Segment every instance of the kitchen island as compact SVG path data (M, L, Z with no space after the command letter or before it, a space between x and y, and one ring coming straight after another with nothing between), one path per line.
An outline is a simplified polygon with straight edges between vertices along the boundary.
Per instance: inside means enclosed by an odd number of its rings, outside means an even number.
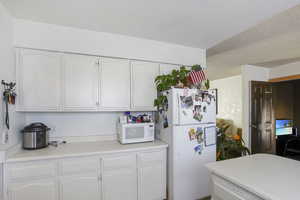
M300 162L293 160L273 155L263 154L257 154L250 156L208 164L207 166L210 172L213 184L212 191L212 199L215 200L293 200L300 199L300 192L299 188L300 182Z

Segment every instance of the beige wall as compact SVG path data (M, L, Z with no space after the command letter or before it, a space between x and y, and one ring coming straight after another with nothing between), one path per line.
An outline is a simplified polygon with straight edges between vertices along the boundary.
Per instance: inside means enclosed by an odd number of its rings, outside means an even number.
M283 65L273 68L270 69L270 79L275 78L283 77L287 76L298 75L300 74L300 62L294 62L296 63L291 63L284 65Z
M215 80L211 82L211 87L214 88L218 89L218 106L219 110L217 117L220 118L228 119L233 120L236 126L241 128L242 126L242 78L240 74L239 76L235 76L227 78Z
M267 81L269 80L269 76L270 70L267 68L260 67L251 65L246 65L242 66L242 98L243 106L242 110L243 114L243 138L245 142L248 147L251 147L250 129L249 128L251 123L250 118L250 81Z

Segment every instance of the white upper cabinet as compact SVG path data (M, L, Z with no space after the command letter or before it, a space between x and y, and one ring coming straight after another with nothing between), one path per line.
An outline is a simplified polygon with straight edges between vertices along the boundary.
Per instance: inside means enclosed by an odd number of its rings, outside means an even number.
M18 111L40 112L83 111L140 111L155 111L154 100L157 96L157 92L155 84L155 78L160 74L165 74L169 73L174 69L180 69L179 65L162 64L150 62L138 61L131 61L127 59L109 58L100 57L67 53L56 53L47 51L23 49L17 49L17 90L18 88L17 107Z
M155 84L155 79L158 74L159 76L159 64L155 63L147 62L136 61L132 61L131 63L132 77L132 109L135 110L156 110L154 106L154 100L157 96L157 92Z
M101 109L116 110L130 110L130 65L129 60L124 59L102 58L100 66L100 99Z
M179 65L165 64L160 64L160 75L165 75L170 73L174 70L179 70L180 68L180 66Z
M61 74L62 58L61 54L57 53L48 52L33 50L19 50L17 56L17 88L18 86L17 110L26 111L57 111L60 109L61 101Z
M64 110L96 110L99 104L98 95L98 79L99 61L99 57L79 55L65 54L64 57L64 98L63 104Z

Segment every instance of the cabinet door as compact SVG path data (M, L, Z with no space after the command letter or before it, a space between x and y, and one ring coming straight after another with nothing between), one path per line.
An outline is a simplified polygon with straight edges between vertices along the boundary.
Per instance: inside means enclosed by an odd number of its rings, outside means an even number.
M131 66L132 68L132 109L135 110L156 110L154 106L154 100L157 96L157 92L154 80L159 73L159 64L147 62L133 61L132 62Z
M13 184L8 186L8 196L9 200L32 200L36 199L51 200L58 200L58 194L57 185L55 181L54 180L51 180L47 181L40 181L23 183L17 184Z
M18 51L17 70L17 86L19 89L19 95L17 99L18 103L17 109L21 111L56 111L60 109L61 101L60 91L61 85L61 74L62 58L61 54L34 50L27 50L23 49L23 50Z
M128 110L130 107L130 65L129 60L122 59L102 58L101 61L101 73L100 71L101 76L100 80L101 90L100 95L101 93L101 108L105 109L118 110Z
M139 188L139 200L161 200L166 198L166 166L165 151L160 151L162 152L143 153L139 154L138 182Z
M136 166L135 155L131 156L127 156L108 158L103 159L103 199L106 200L137 200L137 179Z
M64 110L96 110L99 103L98 100L98 78L99 64L98 66L99 59L98 57L78 55L66 54L64 56Z
M160 64L160 75L164 75L169 74L174 70L179 70L180 68L180 66L179 65L165 64Z
M80 176L82 177L77 177L67 178L69 177L62 178L61 185L61 199L64 200L101 200L101 190L100 181L98 177L96 176Z

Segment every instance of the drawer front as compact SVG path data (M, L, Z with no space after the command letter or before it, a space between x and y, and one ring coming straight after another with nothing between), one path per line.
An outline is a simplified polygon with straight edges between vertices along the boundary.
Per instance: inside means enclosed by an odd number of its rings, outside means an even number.
M263 198L261 198L254 194L230 182L218 176L214 175L213 176L213 182L214 192L213 196L217 197L214 199L227 200L263 200Z
M14 164L8 165L8 178L11 180L15 179L32 178L46 178L53 177L57 175L57 162L53 161L47 161L43 162L34 162L26 163Z
M229 190L229 189L223 186L218 184L214 184L214 199L227 200L245 200L234 193L230 191Z
M139 165L144 165L149 163L158 162L163 162L165 159L166 155L166 151L156 151L154 152L148 152L142 153L138 153L138 161Z
M119 156L104 157L103 160L103 171L120 170L118 169L128 168L136 168L136 155L121 155Z
M73 175L87 173L93 173L98 174L98 173L100 169L100 158L88 158L82 157L84 158L78 158L61 160L60 163L60 169L61 175Z

